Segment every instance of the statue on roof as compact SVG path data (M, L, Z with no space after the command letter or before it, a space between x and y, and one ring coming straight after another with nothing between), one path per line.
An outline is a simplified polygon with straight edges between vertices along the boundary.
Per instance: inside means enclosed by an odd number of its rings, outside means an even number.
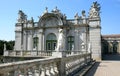
M82 18L85 18L86 17L85 10L82 10L81 14L82 12Z
M57 7L57 6L51 11L54 13L60 13L60 11Z
M26 16L22 10L19 10L18 15L18 22L25 22L27 19L27 14Z
M79 16L77 12L74 17L75 19L79 19Z
M44 13L48 13L48 6L47 8L46 6L45 11Z
M89 16L90 18L95 17L99 17L100 13L100 8L101 8L99 3L96 1L95 3L94 1L90 9Z
M30 21L29 19L30 23L32 23L34 22L34 20L32 16Z

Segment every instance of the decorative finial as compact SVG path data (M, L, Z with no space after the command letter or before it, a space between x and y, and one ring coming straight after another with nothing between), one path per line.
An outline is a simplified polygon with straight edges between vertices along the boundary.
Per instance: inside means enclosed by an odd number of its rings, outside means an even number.
M77 12L74 17L75 19L79 19L79 16Z
M34 20L32 16L31 18L31 22L34 22Z
M82 18L85 18L86 17L85 12L85 10L82 10L81 14L82 12Z
M43 14L48 13L48 7L46 7L44 12L45 13Z
M63 17L65 20L67 18L66 14L64 14Z
M18 15L18 22L21 22L19 23L24 22L27 20L27 15L23 13L25 12L21 11L23 10L19 10Z
M99 3L96 1L95 3L94 1L90 9L89 16L91 18L95 17L99 17L100 13L100 8L101 8Z
M60 11L57 7L57 6L51 11L54 13L59 13Z

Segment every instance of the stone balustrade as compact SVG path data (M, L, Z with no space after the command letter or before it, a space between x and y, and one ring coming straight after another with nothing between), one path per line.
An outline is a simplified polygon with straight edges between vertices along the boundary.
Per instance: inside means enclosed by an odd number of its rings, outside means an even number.
M15 62L3 64L0 65L0 76L43 76L51 74L49 73L53 74L53 72L55 76L59 75L58 74L58 70L57 65L59 61L59 59L55 58L48 58L46 59L38 59L32 60L26 61L28 60L25 61Z
M24 61L15 62L9 63L5 63L0 65L0 76L68 76L72 75L71 76L75 74L77 72L85 65L91 61L91 53L82 53L84 54L74 55L63 57L52 57L41 59L28 60Z
M4 51L4 56L35 56L33 57L38 56L45 56L43 57L48 56L52 56L52 51L38 51L34 50L36 51L33 50L29 51L31 50L27 51L23 51L19 50L15 51L17 50L11 51L7 50L9 51Z
M18 51L14 50L15 51L7 50L9 51L4 51L4 56L20 56L24 57L22 56L26 57L30 57L28 56L33 57L31 56L37 57L35 56L40 57L48 57L53 56L53 53L57 52L55 51L48 50L46 51L41 51L32 50L30 51L31 50L27 51L16 50ZM82 54L87 52L77 51L59 51L65 54L65 56L77 55Z
M87 24L88 23L88 19L86 18L84 19L80 19L74 20L76 19L72 19L66 20L69 22L73 24Z

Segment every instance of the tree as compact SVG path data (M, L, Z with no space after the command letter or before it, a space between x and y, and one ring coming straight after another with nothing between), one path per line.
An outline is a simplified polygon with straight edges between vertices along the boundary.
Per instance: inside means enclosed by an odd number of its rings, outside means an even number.
M0 55L3 55L4 49L4 44L6 44L6 49L9 50L13 50L14 48L15 41L8 41L0 40Z

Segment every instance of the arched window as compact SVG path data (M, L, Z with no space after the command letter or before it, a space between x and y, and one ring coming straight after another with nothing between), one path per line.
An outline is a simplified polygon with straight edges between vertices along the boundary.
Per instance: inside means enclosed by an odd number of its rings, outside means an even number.
M36 49L37 49L38 45L38 37L34 37L33 40L33 48Z
M57 42L57 39L55 34L51 33L47 35L46 42L46 50L55 50Z

